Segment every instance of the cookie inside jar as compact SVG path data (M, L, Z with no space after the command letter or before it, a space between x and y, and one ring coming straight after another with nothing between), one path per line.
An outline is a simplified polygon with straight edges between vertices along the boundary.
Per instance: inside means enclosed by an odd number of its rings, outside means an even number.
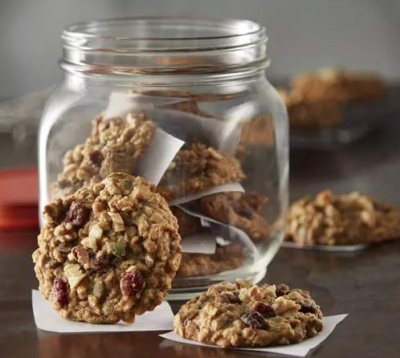
M235 95L217 96L195 95L187 92L161 91L131 91L126 93L115 93L111 95L107 108L93 120L90 134L83 143L79 143L65 153L62 167L51 187L52 199L70 195L80 188L99 182L112 173L118 171L145 178L157 186L157 190L167 201L178 222L184 252L181 265L173 285L178 289L192 286L191 278L219 281L248 272L263 257L263 253L274 241L279 223L273 209L274 197L271 193L274 185L265 174L264 162L276 170L278 164L268 159L269 149L274 148L273 120L269 114L250 115L259 109L241 105L235 115L228 115L228 121L205 111L220 101L235 100Z

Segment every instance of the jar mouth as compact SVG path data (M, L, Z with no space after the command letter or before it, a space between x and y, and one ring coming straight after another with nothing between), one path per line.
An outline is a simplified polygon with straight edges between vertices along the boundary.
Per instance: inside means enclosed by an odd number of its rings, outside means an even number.
M266 41L265 28L254 22L248 20L228 19L204 20L192 18L188 19L161 17L144 17L136 18L108 19L74 24L65 28L62 37L64 45L87 46L91 47L96 44L96 40L102 43L113 43L115 51L119 48L127 50L130 46L134 50L147 49L170 51L183 49L188 50L192 49L198 51L202 49L235 47L252 44L259 41Z
M96 73L127 73L133 74L142 73L203 73L228 72L240 67L254 65L259 66L266 65L266 46L267 38L264 27L254 22L248 20L226 19L205 20L192 18L146 17L101 20L75 24L66 27L62 35L63 47L63 60L60 65L67 70Z

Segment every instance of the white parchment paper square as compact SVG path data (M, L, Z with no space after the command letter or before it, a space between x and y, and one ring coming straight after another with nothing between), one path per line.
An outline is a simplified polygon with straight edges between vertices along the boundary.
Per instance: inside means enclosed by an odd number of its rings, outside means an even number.
M206 254L210 255L215 254L217 245L216 239L214 234L208 233L197 233L192 235L186 236L181 239L182 251L186 253L197 253Z
M136 174L143 177L155 185L158 185L162 177L178 152L185 142L173 136L158 128L155 131L152 141L145 151L139 162L136 170Z
M61 333L75 333L98 332L120 332L143 331L160 331L172 329L174 316L171 308L168 302L164 301L152 311L135 317L135 322L132 324L119 323L115 324L104 324L104 325L70 321L61 317L51 306L49 302L45 300L37 290L32 290L32 304L35 322L37 327L42 330Z
M324 317L324 328L322 332L315 336L293 345L262 348L236 348L234 349L257 352L274 353L299 357L304 357L308 354L310 350L315 348L323 342L332 332L337 325L347 317L347 313L339 315ZM216 348L221 348L219 347L200 343L190 340L184 339L172 331L159 336L179 343L191 344L190 345L204 346Z
M190 202L198 199L202 197L211 195L219 193L230 192L243 192L245 191L241 184L239 183L229 183L225 184L217 185L194 194L172 200L169 204L171 206L175 206Z

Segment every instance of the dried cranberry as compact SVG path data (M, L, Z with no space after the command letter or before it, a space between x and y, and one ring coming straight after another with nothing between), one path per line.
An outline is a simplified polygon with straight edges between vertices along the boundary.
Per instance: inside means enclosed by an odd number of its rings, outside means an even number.
M269 324L266 322L264 318L260 313L254 311L245 315L241 318L245 325L246 325L254 329L266 330L269 328Z
M56 278L53 283L52 292L52 294L56 301L62 306L64 306L68 304L68 287L67 283L63 280L59 278Z
M144 289L144 281L142 275L139 271L128 272L121 280L120 283L120 287L123 294L127 296L132 296Z
M314 307L302 304L301 303L301 308L299 310L300 312L305 313L312 313L312 314L316 313L316 309Z
M232 209L236 212L235 213L250 220L253 216L253 213L251 209L246 206L242 205L239 203L238 202L234 202L232 205Z
M289 291L289 286L285 284L279 284L276 289L276 294L277 296L281 296L286 295Z
M241 304L242 302L238 296L238 294L237 293L225 292L215 298L216 302L225 303L237 304Z
M269 318L277 316L274 310L271 306L266 304L262 302L258 302L254 308L254 311L259 313L265 318Z
M91 165L99 167L101 164L104 158L102 153L98 150L96 150L89 153L88 158L88 160Z
M70 208L65 217L64 221L66 222L70 222L74 227L79 228L83 227L89 219L91 211L90 209L83 205L79 203L73 203Z

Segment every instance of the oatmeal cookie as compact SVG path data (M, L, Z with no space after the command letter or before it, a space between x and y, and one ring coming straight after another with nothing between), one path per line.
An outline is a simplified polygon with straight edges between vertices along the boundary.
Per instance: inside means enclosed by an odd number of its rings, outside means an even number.
M323 329L322 312L308 292L300 289L289 289L288 285L282 284L277 286L266 284L259 286L237 279L236 284L228 283L217 284L212 286L205 292L190 300L181 307L174 320L174 331L184 338L204 343L225 347L262 347L297 343L307 338L315 336Z
M366 243L396 238L400 236L400 212L390 205L378 202L370 197L354 192L342 195L334 196L332 192L328 190L320 193L313 199L302 199L292 204L288 212L285 239L303 245L342 245Z
M245 232L255 241L263 241L269 239L270 228L267 222L259 212L268 199L255 193L228 192L230 193L220 193L202 197L194 204L203 215L208 216L214 219L241 229Z
M154 122L147 118L143 112L127 114L126 118L114 118L105 120L101 117L94 120L92 126L92 133L85 143L78 145L74 148L66 153L63 162L63 171L59 174L55 189L58 197L71 194L85 185L99 182L108 175L114 172L124 172L133 174L139 160L150 143L153 137L156 128Z
M119 321L133 322L136 314L142 314L160 304L170 288L181 259L181 249L176 218L172 214L165 200L155 191L155 187L142 178L134 177L124 173L113 173L99 183L83 187L70 196L55 200L44 208L45 223L38 238L39 247L33 254L36 275L38 279L40 292L63 317L73 320L94 323L115 323Z
M291 83L293 89L302 93L308 99L312 100L329 99L343 103L379 100L383 98L385 93L384 84L383 80L377 75L371 73L351 71L333 68L323 68L315 72L302 74L294 77Z
M178 222L180 236L183 237L188 236L200 231L202 227L199 219L198 218L187 214L182 210L175 206L171 206L173 207L170 207L172 213L176 218Z
M278 92L286 105L290 126L299 129L314 129L330 127L337 125L342 121L342 109L340 104L336 100L327 99L309 100L302 92L296 91L288 91L281 89Z
M169 201L205 190L215 186L230 183L240 182L245 176L242 170L239 162L235 157L222 153L211 147L207 147L203 143L195 142L188 147L180 150L177 154L164 175L158 187L158 191L162 195Z
M187 277L211 275L217 274L221 272L235 269L241 267L245 260L245 253L242 246L238 244L231 244L226 246L218 246L214 254L186 253L182 253L182 259L181 264L177 273L177 277Z

